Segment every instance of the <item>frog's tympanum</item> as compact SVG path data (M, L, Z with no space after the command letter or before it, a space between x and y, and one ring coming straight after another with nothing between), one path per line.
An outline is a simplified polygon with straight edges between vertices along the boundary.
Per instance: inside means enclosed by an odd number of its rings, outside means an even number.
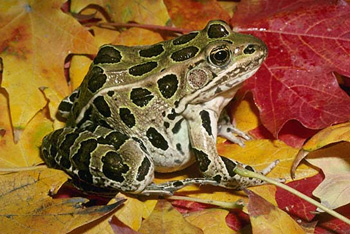
M61 169L67 173L85 189L93 191L125 192L139 194L159 194L168 195L189 184L210 184L235 189L261 184L260 180L242 177L232 172L237 165L255 171L252 167L218 155L216 143L217 134L226 136L233 141L237 141L232 132L247 136L224 121L219 121L222 110L234 96L242 83L256 72L267 55L267 48L262 41L250 35L245 35L233 32L224 21L212 21L201 31L195 31L177 38L148 46L137 46L133 47L106 45L101 47L80 87L62 101L59 107L59 114L67 119L66 126L51 133L44 138L42 146L42 157L49 167ZM173 181L157 185L152 183L154 172L166 173L182 170L195 162L204 177Z

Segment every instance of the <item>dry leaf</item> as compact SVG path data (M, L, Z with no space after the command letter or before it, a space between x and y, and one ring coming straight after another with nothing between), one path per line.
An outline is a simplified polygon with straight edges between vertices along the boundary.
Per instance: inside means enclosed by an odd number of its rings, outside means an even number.
M350 184L350 143L346 142L342 142L332 146L320 149L316 151L312 152L308 155L307 161L316 166L322 169L325 176L325 178L317 188L312 192L316 197L320 198L322 204L332 209L335 209L344 205L349 204Z
M253 191L246 190L249 197L248 212L249 213L253 231L253 233L267 233L271 234L275 233L277 234L281 233L288 234L286 233L294 234L298 234L305 233L301 227L286 213L265 200L261 197L252 192Z
M193 212L189 213L185 218L188 222L197 227L203 230L204 234L220 233L221 234L229 234L236 233L236 232L227 226L226 221L225 219L229 212L227 210L219 209L207 209L201 211Z
M4 174L0 176L0 200L2 205L1 214L2 232L7 233L66 233L82 225L93 221L105 215L120 205L120 201L108 206L99 206L87 208L83 206L88 200L84 198L54 199L48 196L49 192L54 190L67 180L67 175L61 171L50 169L39 169L31 171L25 171L14 173Z
M202 230L194 226L187 222L177 210L173 208L171 204L165 200L159 200L156 206L151 215L147 219L143 221L141 227L138 231L144 234L150 233L151 234L155 233L172 234L202 234L203 232Z
M51 88L62 98L70 93L65 79L62 66L66 57L69 53L96 53L97 49L92 36L86 29L70 16L62 12L60 8L64 1L62 0L34 1L19 0L10 2L3 0L0 4L1 13L0 18L0 32L2 36L0 40L0 56L2 57L4 66L2 87L4 87L9 94L9 98L12 123L15 130L22 130L37 112L45 106L47 102L40 91L38 87L46 86Z

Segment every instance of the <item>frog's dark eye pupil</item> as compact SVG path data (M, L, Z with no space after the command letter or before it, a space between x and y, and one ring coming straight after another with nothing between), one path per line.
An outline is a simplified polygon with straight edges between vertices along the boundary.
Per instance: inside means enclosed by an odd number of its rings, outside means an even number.
M210 60L214 65L221 66L226 65L226 62L229 60L230 54L229 50L226 48L222 48L211 52L210 56Z
M217 54L216 52L214 56L216 60L221 61L222 61L226 60L228 56L228 52L225 50L220 50L222 51L218 51Z

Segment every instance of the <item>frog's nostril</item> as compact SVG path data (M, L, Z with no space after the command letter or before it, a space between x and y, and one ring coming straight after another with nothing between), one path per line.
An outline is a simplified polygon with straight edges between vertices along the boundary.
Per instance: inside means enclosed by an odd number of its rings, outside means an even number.
M244 51L244 54L253 54L256 50L255 45L251 44L250 44L244 49L243 53Z

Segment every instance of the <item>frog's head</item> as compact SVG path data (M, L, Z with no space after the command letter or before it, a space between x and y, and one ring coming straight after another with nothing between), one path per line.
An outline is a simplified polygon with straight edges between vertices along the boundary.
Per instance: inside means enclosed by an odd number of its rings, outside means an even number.
M195 63L192 64L186 72L187 92L187 96L180 101L183 103L202 103L212 99L226 91L236 88L255 73L261 65L267 55L267 48L263 41L253 36L233 32L225 22L221 21L210 21L205 29L201 31L198 40L202 40L201 51L198 55Z

